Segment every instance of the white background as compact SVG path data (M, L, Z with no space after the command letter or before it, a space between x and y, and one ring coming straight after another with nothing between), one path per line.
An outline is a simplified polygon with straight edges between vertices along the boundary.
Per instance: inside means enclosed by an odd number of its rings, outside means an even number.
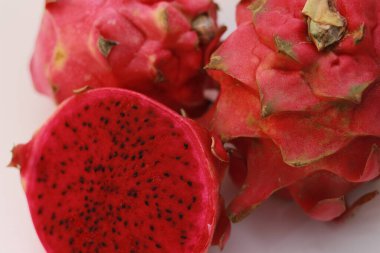
M10 159L10 150L14 144L29 140L33 133L54 110L54 105L50 100L36 93L32 86L28 70L28 65L43 8L43 0L0 0L0 154L0 253L43 253L44 251L33 228L25 198L20 183L18 170L5 168ZM234 225L231 238L224 251L226 253L357 253L380 253L380 197L376 199L359 210L355 216L342 224L314 222L305 217L297 207L290 203L279 201L269 201L255 211L252 215L241 223ZM218 0L221 8L220 17L221 23L228 25L230 33L234 28L234 10L237 0ZM366 190L375 188L380 189L380 183L376 182L370 186ZM213 248L209 252L218 253L219 249ZM226 190L231 195L231 185Z

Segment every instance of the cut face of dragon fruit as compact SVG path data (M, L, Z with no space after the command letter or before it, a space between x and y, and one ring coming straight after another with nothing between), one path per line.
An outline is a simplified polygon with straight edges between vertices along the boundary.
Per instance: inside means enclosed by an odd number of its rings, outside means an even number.
M212 242L222 247L228 237L230 225L223 209L223 202L219 195L219 187L228 158L219 140L200 127L196 123L137 93L116 88L104 88L87 91L76 95L63 103L56 112L28 143L16 146L13 151L13 158L11 165L20 167L23 184L36 230L48 253L67 252L176 252L205 253Z

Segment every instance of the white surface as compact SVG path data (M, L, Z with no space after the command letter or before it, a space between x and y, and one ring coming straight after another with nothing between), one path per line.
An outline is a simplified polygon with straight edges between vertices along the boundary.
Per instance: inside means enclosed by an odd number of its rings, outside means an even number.
M5 167L10 159L10 150L15 143L23 142L29 139L33 133L52 112L54 107L50 100L38 94L33 90L28 71L28 64L37 32L43 4L41 0L14 1L0 0L0 82L1 86L0 95L0 253L44 253L33 228L25 198L19 180L19 171ZM299 209L292 204L279 201L271 201L258 208L256 212L241 223L233 226L232 236L224 252L229 253L356 253L380 253L380 198L377 198L360 210L356 216L343 224L327 224L314 222L305 217ZM228 25L230 32L234 26L234 7L238 0L218 0L221 8L220 18L221 22ZM380 183L375 183L370 187L380 189ZM216 253L220 251L213 247L209 253Z

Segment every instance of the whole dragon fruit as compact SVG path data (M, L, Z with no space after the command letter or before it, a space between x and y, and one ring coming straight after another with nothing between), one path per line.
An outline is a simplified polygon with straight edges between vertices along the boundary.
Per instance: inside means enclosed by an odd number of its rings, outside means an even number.
M229 211L233 221L240 220L259 204L281 189L288 191L294 200L314 219L328 221L339 216L346 211L345 195L357 185L378 178L380 170L380 2L375 0L243 0L237 10L238 28L214 53L208 66L209 72L222 86L218 100L203 120L226 141L242 142L246 159L247 171L239 165L232 174L238 183L242 180L235 175L240 171L247 174L240 193L230 204Z
M222 246L228 238L230 225L219 193L219 187L226 165L227 156L219 140L198 125L140 94L122 89L110 88L101 88L76 95L63 103L57 111L27 144L19 145L14 148L11 165L19 167L30 210L36 230L48 253L87 252L164 252L205 253L211 243Z
M88 0L77 1L73 0L47 1L44 15L31 64L31 72L36 89L40 92L53 97L58 103L72 95L74 90L87 86L94 87L121 87L141 92L175 109L200 110L208 104L203 95L203 88L212 84L202 67L209 58L210 51L215 47L223 30L216 25L216 5L210 0L185 1L181 0L170 1L158 0L102 0L98 1Z

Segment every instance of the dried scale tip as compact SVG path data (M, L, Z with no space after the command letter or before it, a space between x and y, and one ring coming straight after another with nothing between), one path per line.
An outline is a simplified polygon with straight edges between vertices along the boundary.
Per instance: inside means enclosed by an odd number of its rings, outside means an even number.
M202 44L207 44L215 38L217 31L216 32L217 29L214 20L211 18L206 14L202 14L195 18L192 22L192 26L193 28L197 33Z
M91 87L87 85L85 86L84 86L80 88L73 90L73 93L76 94L80 94L89 90L90 88L91 90Z
M314 42L319 51L323 50L327 47L341 40L346 33L347 23L345 18L337 11L335 6L332 0L308 0L305 5L302 11L303 14L308 17L307 21L308 25L308 31L310 39Z
M106 39L100 36L98 42L98 48L101 54L106 58L108 57L113 47L118 45L118 42L110 40L106 40Z

